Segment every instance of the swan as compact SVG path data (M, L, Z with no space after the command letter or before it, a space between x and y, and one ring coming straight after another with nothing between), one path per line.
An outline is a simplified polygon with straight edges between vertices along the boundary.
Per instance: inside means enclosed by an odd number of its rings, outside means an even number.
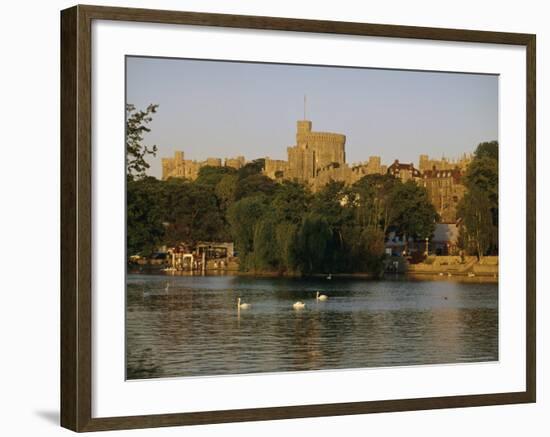
M330 272L326 278L327 280L331 280L332 278L332 274L331 276Z
M294 309L301 309L305 308L305 303L301 301L298 301L294 303L293 306Z
M469 274L468 272L468 277L475 277L475 273L470 272Z
M168 293L170 284L171 283L167 282L165 288L165 292Z
M237 301L237 308L240 309L248 309L252 306L248 303L241 303L241 298L239 297Z
M326 301L328 298L328 296L321 294L320 293L318 290L316 294L316 299L319 301Z

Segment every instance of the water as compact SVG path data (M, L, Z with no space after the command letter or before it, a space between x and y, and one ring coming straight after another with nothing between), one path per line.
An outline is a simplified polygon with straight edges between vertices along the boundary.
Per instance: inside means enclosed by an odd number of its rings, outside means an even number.
M127 379L212 375L429 364L498 361L498 285L473 282L345 279L317 280L271 278L254 278L238 276L175 276L129 275L127 283L127 315L126 319ZM251 305L250 309L237 311L238 296ZM315 295L318 290L329 296L326 302L316 302ZM294 310L291 305L300 299L307 305L304 310Z

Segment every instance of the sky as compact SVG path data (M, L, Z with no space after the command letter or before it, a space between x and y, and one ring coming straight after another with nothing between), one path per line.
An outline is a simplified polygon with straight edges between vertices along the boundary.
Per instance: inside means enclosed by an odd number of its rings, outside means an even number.
M148 157L150 175L161 178L161 157L172 157L176 150L184 151L186 159L204 160L208 157L230 157L242 155L248 160L267 156L273 159L287 159L286 148L295 145L296 122L304 117L304 95L306 95L306 118L312 121L313 130L346 134L346 162L351 163L367 160L372 155L381 156L383 164L390 164L395 160L418 164L418 155L425 154L435 158L456 157L472 152L480 142L498 140L498 76L477 74L338 67L139 57L127 57L126 89L127 101L142 110L152 103L160 105L149 126L151 130L144 138L144 144L159 146L156 157Z

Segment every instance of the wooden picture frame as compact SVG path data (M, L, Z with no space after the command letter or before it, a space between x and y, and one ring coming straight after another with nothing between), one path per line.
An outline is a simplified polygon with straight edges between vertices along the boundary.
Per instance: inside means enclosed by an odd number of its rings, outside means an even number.
M536 215L535 114L535 73L536 35L527 34L326 21L282 18L87 6L75 6L61 12L61 375L61 425L77 432L168 426L358 414L536 402L536 291L535 272L536 258L535 219ZM374 401L194 412L123 417L92 417L92 277L91 272L92 250L92 183L91 117L92 95L91 87L92 51L91 25L93 20L106 20L285 31L419 39L443 41L485 43L524 46L526 50L526 125L527 187L526 308L526 390L521 392Z

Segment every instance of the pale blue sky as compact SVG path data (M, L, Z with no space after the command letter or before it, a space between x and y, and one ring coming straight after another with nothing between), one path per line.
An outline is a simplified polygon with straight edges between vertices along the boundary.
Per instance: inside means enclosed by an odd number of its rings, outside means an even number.
M151 175L161 177L160 157L173 156L174 150L183 150L187 159L203 160L208 157L228 157L242 155L248 160L268 156L275 159L286 159L286 148L295 144L296 121L303 118L303 97L307 94L307 118L313 122L313 130L337 132L346 135L346 155L348 163L363 161L371 155L381 155L383 163L390 164L396 158L403 162L418 162L418 155L455 157L474 150L477 143L498 139L498 76L488 75L335 67L326 67L154 58L127 57L127 102L144 109L149 103L158 103L159 107L145 139L145 144L157 144L159 151L156 158L149 158Z

